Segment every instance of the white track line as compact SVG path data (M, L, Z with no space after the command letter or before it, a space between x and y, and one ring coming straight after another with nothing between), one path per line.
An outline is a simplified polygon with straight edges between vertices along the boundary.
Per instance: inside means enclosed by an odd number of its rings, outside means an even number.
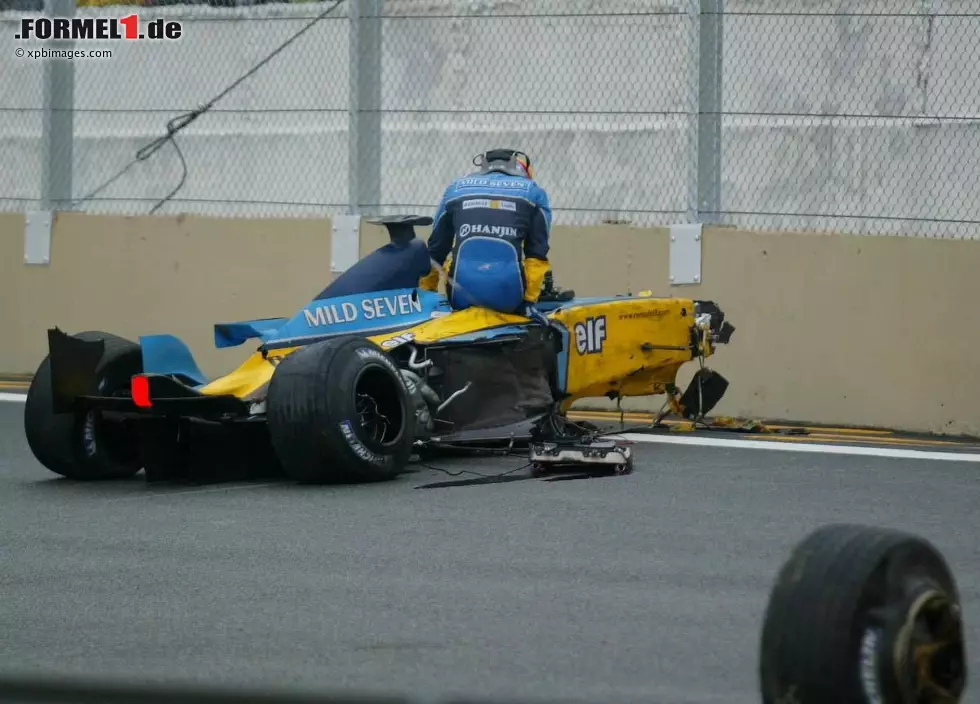
M639 443L660 444L671 444L695 446L827 454L833 454L890 458L949 461L958 462L980 462L980 454L956 452L936 452L917 450L840 445L821 443L806 443L775 441L764 441L741 439L727 439L700 437L682 437L663 435L651 435L627 433L613 436ZM26 402L26 394L0 393L0 402L9 402L22 403Z
M980 462L980 454L949 452L936 452L890 448L862 447L817 443L806 443L694 437L682 437L628 433L606 436L617 437L637 443L654 443L778 451L869 456L891 458L969 462Z

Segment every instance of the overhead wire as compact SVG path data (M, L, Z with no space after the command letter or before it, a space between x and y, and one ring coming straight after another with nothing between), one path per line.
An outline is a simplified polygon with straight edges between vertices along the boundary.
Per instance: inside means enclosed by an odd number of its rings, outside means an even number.
M177 194L186 183L188 172L186 160L175 138L179 132L186 128L201 116L212 109L214 105L267 64L301 36L347 1L336 0L332 5L317 15L265 57L207 102L195 109L172 118L166 123L166 134L162 135L139 149L132 160L96 188L81 198L71 203L72 208L91 200L121 178L137 164L147 160L168 143L172 145L181 163L182 175L177 185L153 206L149 213L154 213Z

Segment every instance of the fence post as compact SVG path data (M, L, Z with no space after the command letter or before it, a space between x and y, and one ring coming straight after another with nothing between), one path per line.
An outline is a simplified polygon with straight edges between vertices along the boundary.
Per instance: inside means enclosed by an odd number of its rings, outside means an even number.
M42 107L40 208L25 214L24 258L26 265L50 265L51 241L54 211L71 208L73 183L74 60L46 58L42 68ZM45 0L44 9L46 15L53 18L68 18L74 15L75 0ZM55 40L48 46L55 50L71 50L75 47L70 40Z
M723 16L724 0L699 0L698 43L698 88L697 165L697 222L719 222L721 213L722 121L722 108L723 80L722 75L723 45Z
M42 153L41 210L48 211L68 208L72 201L73 167L73 120L75 65L73 60L48 58L43 63ZM45 0L45 9L48 16L67 18L73 16L75 11L75 0ZM51 41L49 48L59 50L70 50L74 48L73 41Z
M688 29L687 84L686 107L687 111L686 128L686 136L687 140L686 153L687 172L686 177L686 223L691 224L698 222L699 203L698 192L698 179L699 175L698 160L699 110L699 46L700 0L687 0Z
M381 202L381 66L382 62L381 29L381 0L348 0L350 24L349 45L349 213L354 214L372 214Z

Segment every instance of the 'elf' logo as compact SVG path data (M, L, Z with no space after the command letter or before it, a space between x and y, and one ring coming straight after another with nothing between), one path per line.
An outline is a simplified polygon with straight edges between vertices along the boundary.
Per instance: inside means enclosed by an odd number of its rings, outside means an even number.
M575 324L574 329L576 348L580 355L600 353L602 351L604 342L606 338L606 316L600 316L595 318L587 318L584 322Z

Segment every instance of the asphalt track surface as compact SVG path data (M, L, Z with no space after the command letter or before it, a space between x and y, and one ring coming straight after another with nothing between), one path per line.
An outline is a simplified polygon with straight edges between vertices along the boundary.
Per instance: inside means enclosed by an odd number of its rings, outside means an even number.
M8 399L0 404L0 672L121 677L149 682L174 680L220 684L532 698L656 702L757 702L756 661L760 623L772 579L794 543L826 522L853 521L911 530L933 541L947 556L962 588L972 671L980 672L980 547L980 464L974 461L825 454L782 444L787 451L652 443L635 445L636 469L630 476L557 482L535 480L429 489L420 485L453 479L427 467L386 485L318 489L281 484L239 484L202 488L149 488L141 479L92 486L56 478L33 461L22 435L23 404ZM494 473L522 466L518 458L443 461L437 466ZM865 448L897 446L866 439ZM949 447L952 452L977 452L977 447Z

